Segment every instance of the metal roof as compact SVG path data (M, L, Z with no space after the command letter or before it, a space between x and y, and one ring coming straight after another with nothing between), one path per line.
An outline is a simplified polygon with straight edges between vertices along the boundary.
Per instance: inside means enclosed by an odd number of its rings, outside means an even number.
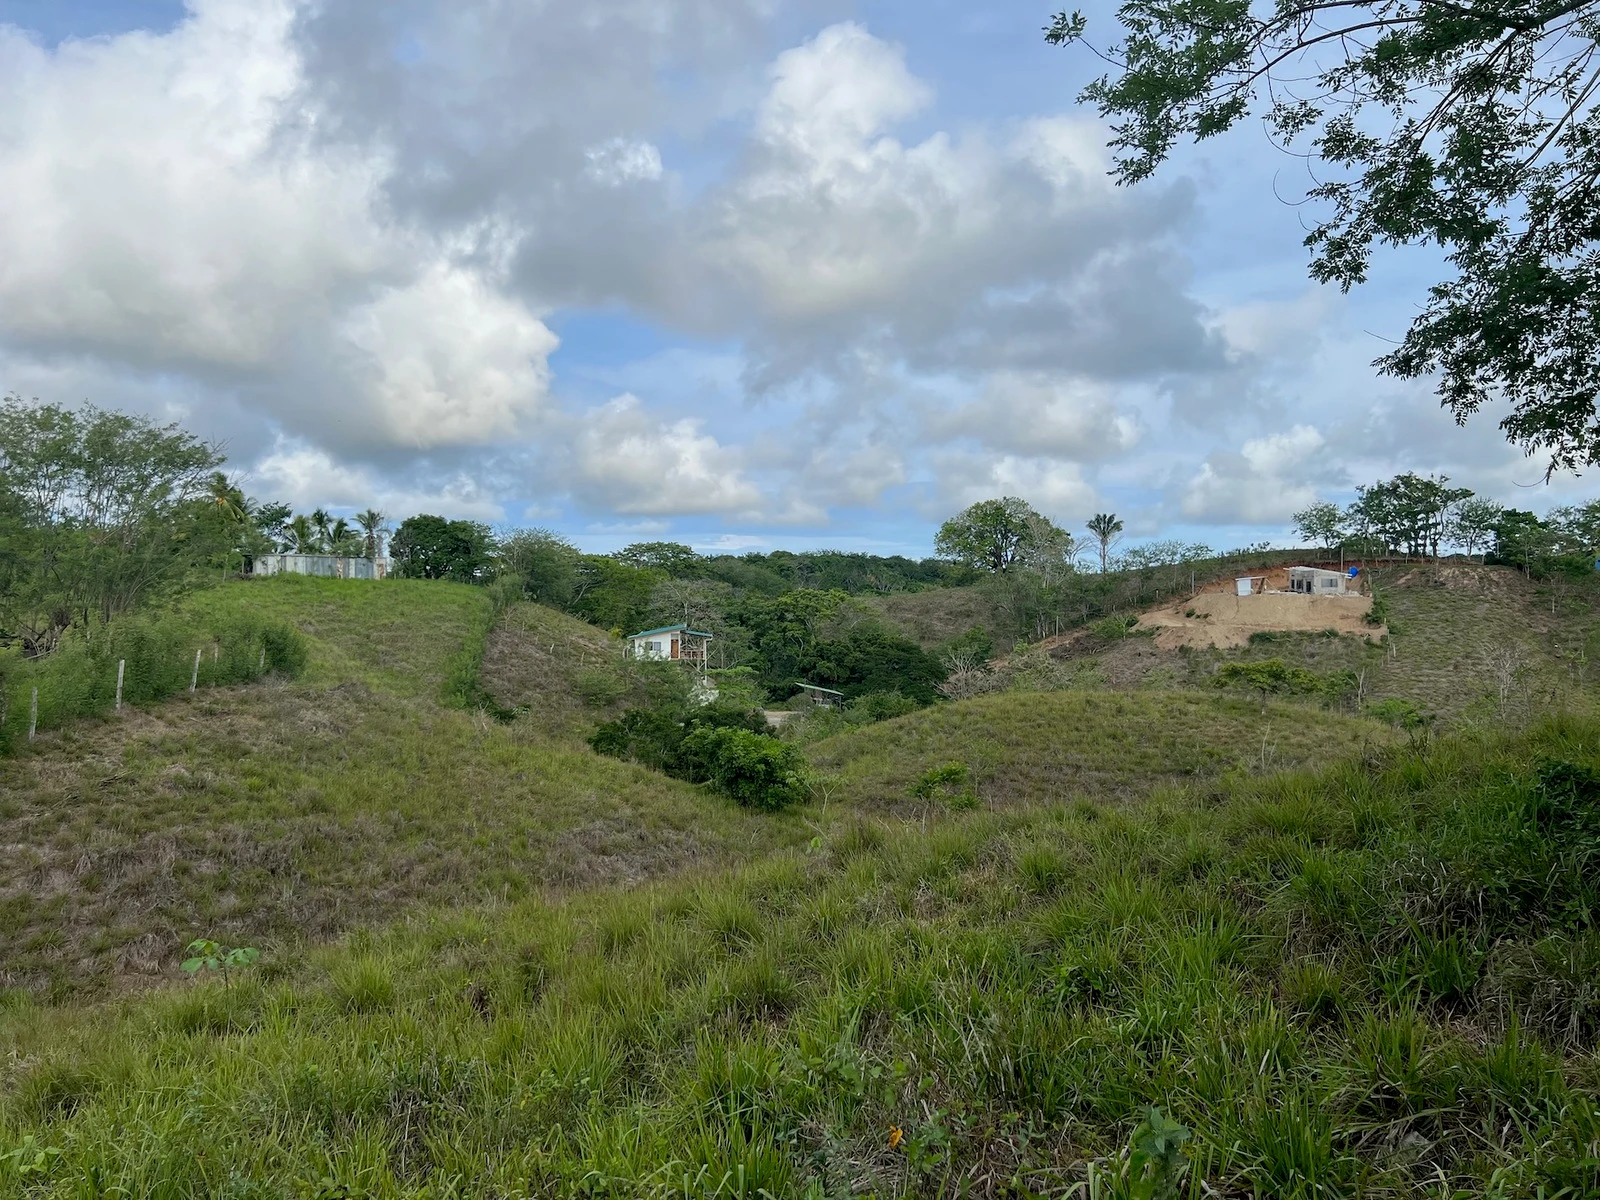
M802 681L798 681L798 685L801 689L823 692L833 695L839 696L843 696L843 692Z
M695 637L712 638L713 634L694 630L685 625L680 624L672 626L653 629L629 635L627 640L633 640L665 633L676 632L683 632Z

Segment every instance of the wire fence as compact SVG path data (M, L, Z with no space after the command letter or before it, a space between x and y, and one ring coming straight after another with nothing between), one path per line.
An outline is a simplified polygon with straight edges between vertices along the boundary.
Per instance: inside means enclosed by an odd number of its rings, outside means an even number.
M50 654L29 660L16 652L0 652L0 756L13 753L39 734L79 718L113 712L125 706L142 706L204 687L245 683L273 674L295 677L306 667L307 651L303 636L289 623L241 615L204 623L180 616L129 618L92 629L71 631Z

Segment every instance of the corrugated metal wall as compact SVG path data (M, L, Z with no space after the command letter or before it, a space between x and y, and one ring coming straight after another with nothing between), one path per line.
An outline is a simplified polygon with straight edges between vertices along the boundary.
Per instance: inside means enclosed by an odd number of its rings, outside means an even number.
M267 576L279 574L294 574L368 580L384 578L384 565L365 558L326 555L286 554L255 556L250 573L256 576Z

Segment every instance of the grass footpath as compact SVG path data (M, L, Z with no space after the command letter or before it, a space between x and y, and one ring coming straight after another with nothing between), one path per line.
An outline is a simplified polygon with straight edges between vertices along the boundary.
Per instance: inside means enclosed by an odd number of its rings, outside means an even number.
M509 725L443 703L462 655L481 650L492 610L482 588L414 581L363 582L289 577L221 586L186 602L206 619L241 609L300 628L310 659L301 680L209 689L156 707L70 724L0 765L0 987L47 988L56 996L173 976L184 944L199 936L269 948L331 938L362 925L403 919L421 904L514 900L549 890L628 882L688 866L724 863L809 837L798 818L749 815L693 786L594 754L530 717Z
M274 956L236 977L93 1006L38 1007L20 995L0 1018L0 1196L284 1197L1065 1196L1094 1177L1093 1196L1581 1197L1600 1191L1600 871L1600 725L1569 718L1502 742L1398 748L1322 771L1158 789L1140 805L1070 804L950 817L923 834L910 824L844 823L808 853L616 894L436 913L333 946ZM1118 1154L1147 1104L1193 1131L1153 1189L1135 1191Z

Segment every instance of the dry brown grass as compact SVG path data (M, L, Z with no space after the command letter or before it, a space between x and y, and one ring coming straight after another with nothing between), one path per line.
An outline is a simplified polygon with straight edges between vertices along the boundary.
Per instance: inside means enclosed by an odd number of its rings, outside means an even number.
M726 862L798 839L804 830L795 819L752 816L693 786L598 755L561 736L564 719L506 724L441 706L436 689L453 647L429 635L452 624L430 606L412 627L435 686L391 690L393 610L377 592L336 594L333 602L313 587L306 625L317 663L313 681L218 690L42 737L31 752L0 765L0 984L65 987L170 973L182 945L198 935L257 946L288 938L324 939L354 927L397 919L422 904L512 899L555 889L626 883L699 864ZM501 662L527 660L514 629L498 642ZM567 714L573 703L551 689L552 711ZM379 629L368 629L360 612L369 603ZM476 606L479 594L462 588L460 603Z

